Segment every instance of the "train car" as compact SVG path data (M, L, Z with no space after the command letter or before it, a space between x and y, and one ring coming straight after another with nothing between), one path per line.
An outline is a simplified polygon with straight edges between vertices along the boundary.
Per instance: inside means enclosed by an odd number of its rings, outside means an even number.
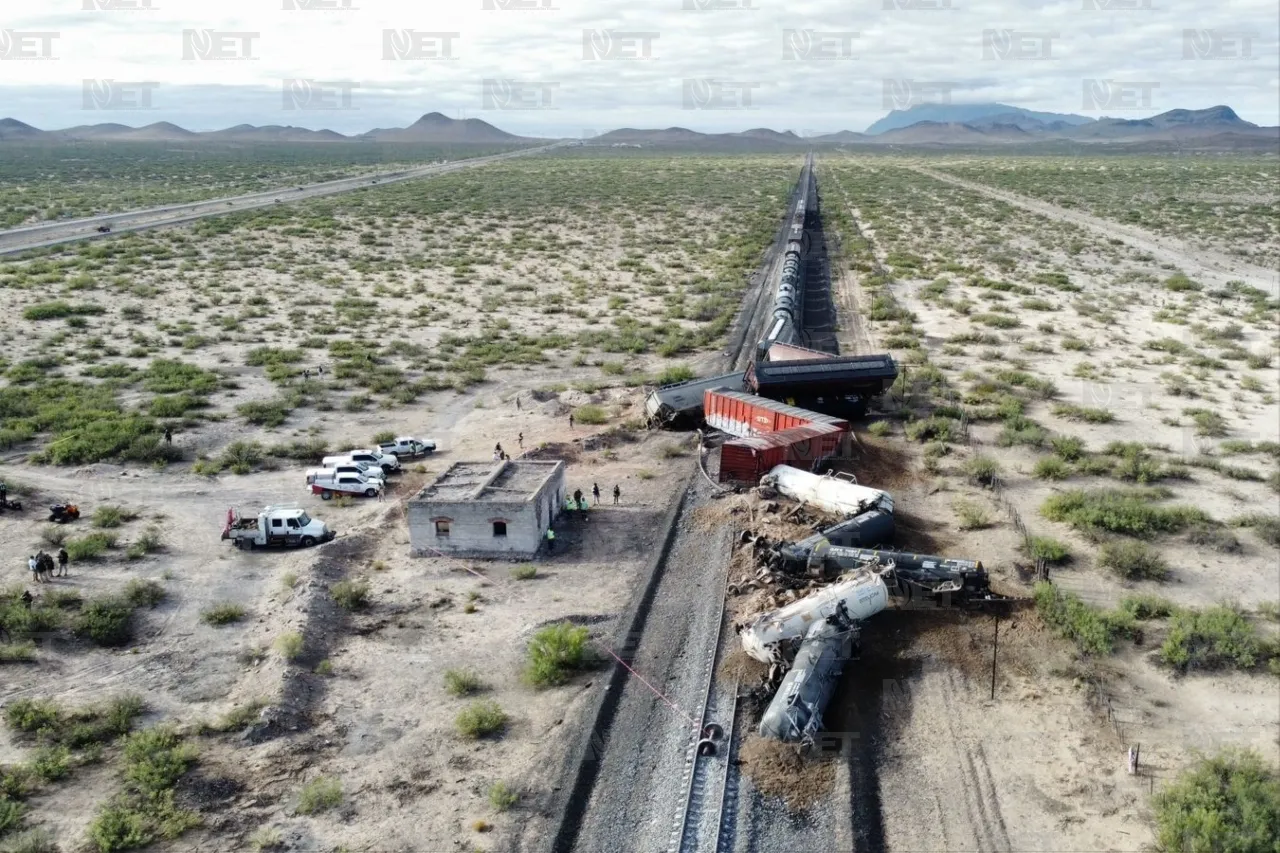
M784 404L777 401L739 392L720 389L707 391L704 396L703 409L705 422L708 426L739 438L765 434L811 424L833 425L847 432L851 428L847 420Z
M777 465L787 465L807 470L813 470L824 462L842 451L848 430L832 424L815 423L757 436L736 439L725 443L721 448L719 474L719 482L755 482Z
M842 356L776 361L754 362L746 373L745 384L748 390L761 396L784 399L809 400L821 397L833 399L853 395L865 398L881 394L892 386L898 375L896 363L889 354Z
M831 359L837 357L831 354L787 343L775 342L768 346L764 353L764 357L758 360L771 362L824 359Z
M738 390L743 387L744 374L740 372L659 387L647 395L645 409L650 427L674 428L684 424L695 427L703 418L704 393L710 389L727 389Z

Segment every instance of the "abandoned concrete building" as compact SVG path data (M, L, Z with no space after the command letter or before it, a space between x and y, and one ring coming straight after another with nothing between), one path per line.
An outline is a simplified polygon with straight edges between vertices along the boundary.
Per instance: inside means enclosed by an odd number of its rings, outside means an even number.
M412 556L429 556L440 553L452 556L529 558L538 552L546 532L565 502L565 464L559 460L509 460L494 462L456 462L409 501L407 513Z

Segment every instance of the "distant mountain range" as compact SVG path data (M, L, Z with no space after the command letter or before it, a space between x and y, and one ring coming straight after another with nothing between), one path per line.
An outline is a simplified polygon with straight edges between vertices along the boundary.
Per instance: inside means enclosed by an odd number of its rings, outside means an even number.
M314 130L289 126L256 126L245 124L217 131L193 132L167 122L160 122L137 128L116 124L87 125L52 131L43 131L11 118L0 119L0 141L140 141L263 143L294 143L367 141L471 145L512 144L535 141L505 132L479 119L454 120L438 112L431 112L405 128L380 128L355 136L345 136L331 130Z
M729 133L704 133L681 127L658 129L621 128L582 142L592 146L655 146L726 150L774 150L821 146L917 146L921 147L1109 144L1150 144L1160 147L1189 145L1199 149L1278 149L1280 128L1259 126L1243 120L1227 105L1197 110L1176 109L1142 119L1092 118L1077 115L1031 111L1000 103L960 105L927 104L893 111L862 133L846 131L803 138L792 132L758 128ZM354 136L294 127L241 125L217 131L194 132L165 121L134 129L120 124L89 125L51 131L43 131L12 118L0 119L0 142L119 141L156 142L289 143L388 142L457 145L493 145L530 143L541 140L513 135L479 119L456 120L432 111L405 128L379 128Z

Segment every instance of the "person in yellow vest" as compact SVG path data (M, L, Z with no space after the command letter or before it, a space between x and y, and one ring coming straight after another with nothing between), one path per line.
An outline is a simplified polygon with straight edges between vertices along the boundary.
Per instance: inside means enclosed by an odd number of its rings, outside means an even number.
M547 542L548 553L554 553L556 536L553 528L548 528L545 535Z

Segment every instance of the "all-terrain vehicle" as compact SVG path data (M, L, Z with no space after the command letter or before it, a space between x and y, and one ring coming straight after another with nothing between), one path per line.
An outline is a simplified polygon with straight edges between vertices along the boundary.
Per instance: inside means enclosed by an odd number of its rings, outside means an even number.
M50 509L49 521L56 523L61 524L77 520L80 516L80 511L78 506L73 504L61 504L59 505L53 505Z

